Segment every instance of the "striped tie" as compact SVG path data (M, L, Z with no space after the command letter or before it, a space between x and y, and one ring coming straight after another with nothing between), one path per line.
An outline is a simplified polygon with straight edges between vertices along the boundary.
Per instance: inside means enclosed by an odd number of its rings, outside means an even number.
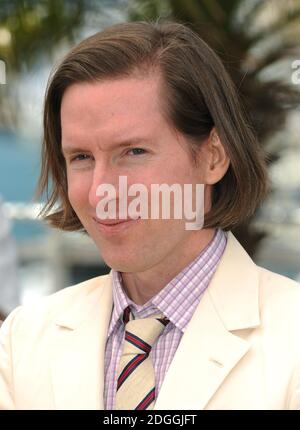
M119 362L118 377L115 410L148 410L153 409L155 398L155 378L154 369L149 354L155 342L169 321L161 314L147 318L134 320L129 321L130 309L128 306L124 312L125 332L125 336L123 352Z

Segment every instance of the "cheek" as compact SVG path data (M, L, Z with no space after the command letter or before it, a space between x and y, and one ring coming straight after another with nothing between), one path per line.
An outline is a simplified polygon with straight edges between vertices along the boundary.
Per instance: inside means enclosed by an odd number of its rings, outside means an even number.
M68 178L68 196L70 203L71 204L73 208L77 208L81 207L87 203L88 201L89 189L89 185L86 180L78 175L70 175Z
M202 182L203 176L201 173L202 169L203 168L194 166L191 161L188 157L186 153L182 153L181 157L177 156L173 156L168 160L166 160L157 172L157 178L159 178L159 182L165 182L171 184L192 184Z

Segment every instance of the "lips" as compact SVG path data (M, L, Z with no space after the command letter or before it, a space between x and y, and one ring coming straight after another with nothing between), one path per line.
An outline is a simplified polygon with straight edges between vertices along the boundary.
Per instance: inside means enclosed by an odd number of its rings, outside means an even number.
M136 220L137 219L130 218L119 220L101 220L95 217L93 217L94 221L98 223L99 224L111 226L121 224L125 222Z
M119 237L119 235L124 234L139 223L140 219L140 217L136 218L137 219L129 218L128 218L124 220L100 220L94 217L93 218L97 229L101 234L101 235L105 236L108 238Z

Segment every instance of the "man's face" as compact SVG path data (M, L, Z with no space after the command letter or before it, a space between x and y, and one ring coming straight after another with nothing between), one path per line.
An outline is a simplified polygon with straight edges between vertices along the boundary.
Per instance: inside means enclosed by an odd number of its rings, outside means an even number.
M82 224L96 244L105 262L114 269L123 272L142 272L150 269L157 265L179 260L181 255L190 251L190 242L204 231L188 231L185 227L186 219L140 219L123 223L116 227L102 226L96 216L96 208L101 198L96 195L97 187L105 182L114 185L118 192L119 176L127 176L128 187L132 184L144 184L150 192L151 184L189 184L204 183L204 168L195 166L187 147L187 142L181 134L174 131L162 115L159 103L159 82L157 77L140 79L132 77L121 79L109 80L99 83L81 83L70 86L64 94L61 107L62 149L66 159L69 200ZM117 146L126 141L127 146ZM119 196L117 192L117 214ZM135 197L128 197L128 202Z

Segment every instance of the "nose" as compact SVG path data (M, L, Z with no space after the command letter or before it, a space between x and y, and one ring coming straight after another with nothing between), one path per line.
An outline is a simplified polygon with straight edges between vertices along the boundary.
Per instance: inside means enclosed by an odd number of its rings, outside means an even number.
M101 195L99 195L99 190L100 192L99 185L102 190L106 189L111 190L109 195L111 195L115 200L117 197L117 191L118 175L115 169L106 163L96 163L94 168L90 187L89 192L89 203L91 207L95 210L99 201L104 197L103 191ZM107 194L104 195L107 197ZM107 186L104 185L107 184Z

